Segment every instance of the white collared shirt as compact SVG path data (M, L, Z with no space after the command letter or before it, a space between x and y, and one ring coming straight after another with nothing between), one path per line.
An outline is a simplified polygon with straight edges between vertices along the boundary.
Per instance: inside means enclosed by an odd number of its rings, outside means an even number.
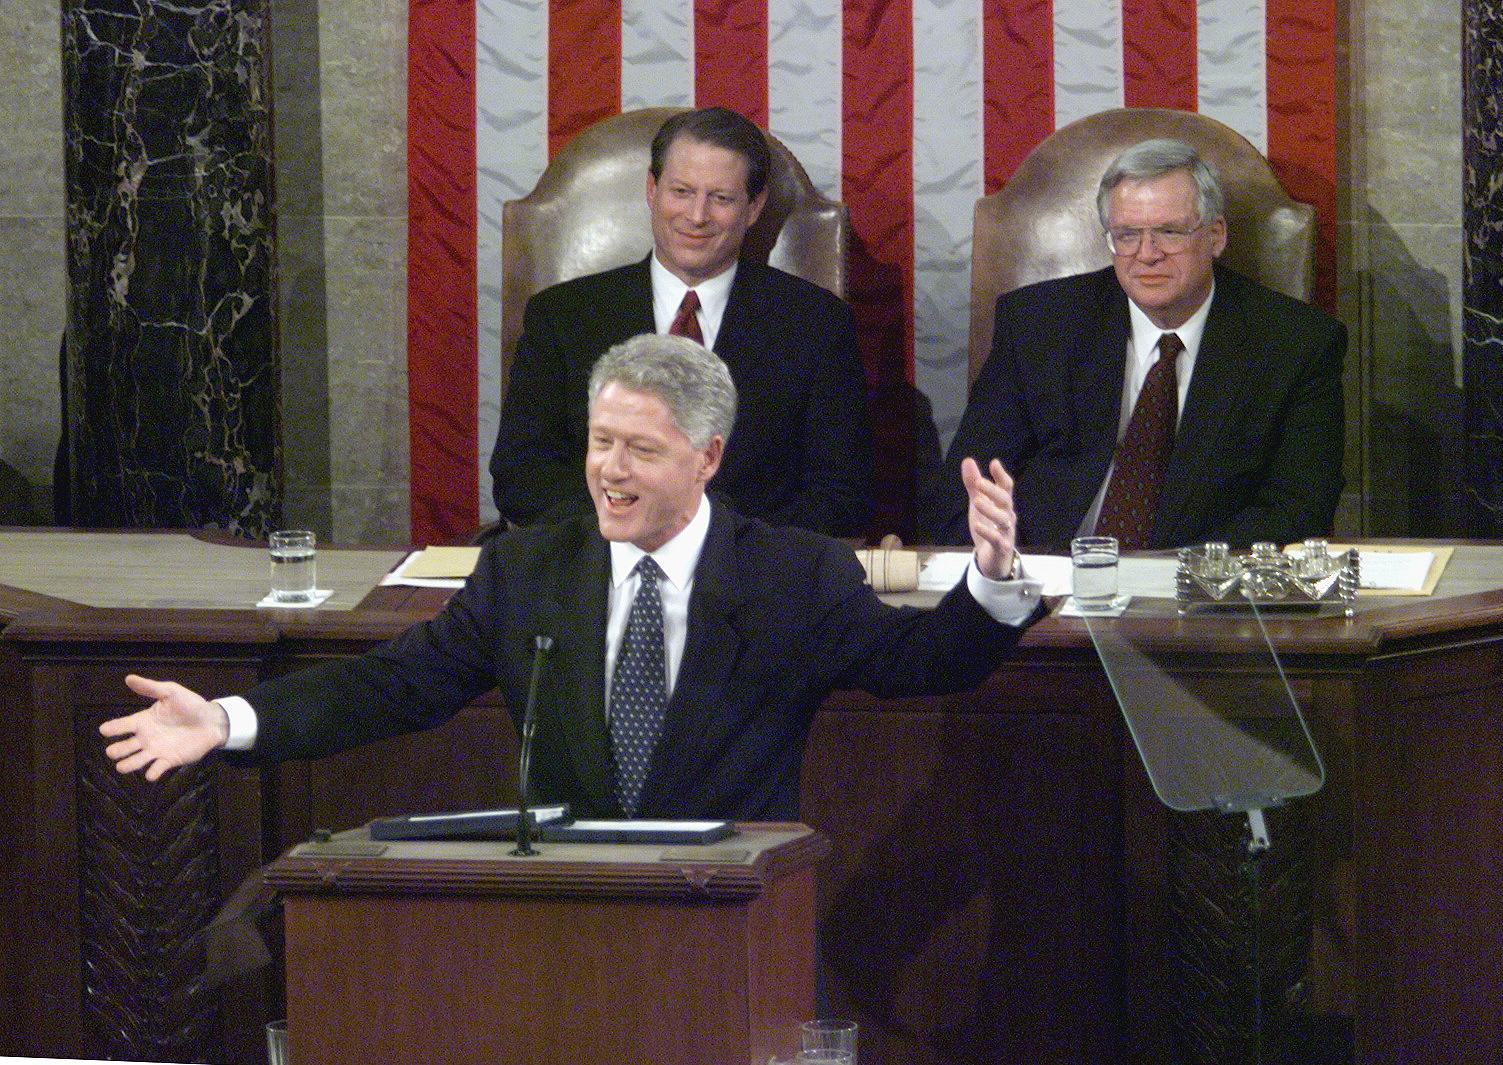
M1145 312L1129 299L1128 304L1130 326L1117 440L1122 440L1149 370L1156 361L1159 339L1167 332L1175 332L1184 346L1176 361L1178 411L1182 413L1214 294L1214 282L1212 291L1196 311L1178 328L1167 330L1155 325Z
M697 314L705 347L713 350L721 325L738 264L733 262L730 268L719 275L693 287L701 305ZM665 267L654 252L650 261L650 272L656 333L666 334L671 326L689 286Z
M1126 345L1126 360L1116 440L1119 445L1122 441L1147 375L1157 359L1160 338L1167 332L1174 332L1185 346L1176 359L1177 411L1182 414L1215 291L1213 280L1212 291L1186 322L1174 329L1164 329L1156 325L1136 303L1128 299L1130 330ZM1094 531L1115 466L1113 461L1078 530L1079 535L1091 535Z
M671 698L686 644L689 603L695 571L708 533L712 506L708 499L702 496L696 513L685 528L651 554L665 574L658 584L663 613L666 693ZM604 704L608 709L615 665L624 637L631 607L641 582L634 569L646 552L630 542L610 542L611 574L605 647L605 683Z

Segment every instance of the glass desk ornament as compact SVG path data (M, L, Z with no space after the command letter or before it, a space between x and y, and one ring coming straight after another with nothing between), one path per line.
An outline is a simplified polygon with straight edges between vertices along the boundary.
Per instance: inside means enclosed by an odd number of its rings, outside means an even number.
M1297 608L1318 610L1327 605L1338 606L1346 617L1353 617L1356 594L1360 583L1359 551L1352 549L1333 554L1325 538L1306 539L1297 551L1282 553L1274 543L1256 542L1248 554L1231 554L1226 543L1212 542L1179 550L1176 577L1176 598L1180 615L1199 609L1234 608L1254 603L1261 608Z

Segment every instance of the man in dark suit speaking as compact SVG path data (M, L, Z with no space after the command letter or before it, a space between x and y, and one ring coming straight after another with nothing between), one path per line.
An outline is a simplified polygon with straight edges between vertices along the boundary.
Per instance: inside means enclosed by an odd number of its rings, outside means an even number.
M947 482L965 456L1000 458L1016 479L1020 545L1061 549L1077 534L1116 534L1126 547L1161 548L1221 540L1240 546L1256 541L1290 542L1328 532L1342 485L1343 421L1341 373L1347 335L1340 323L1322 312L1259 285L1215 263L1228 242L1222 192L1214 171L1183 142L1153 139L1130 148L1111 163L1100 184L1096 206L1114 259L1111 268L1023 287L998 298L993 349L975 384L943 472L922 504L924 531L938 543L966 541L965 497Z
M557 642L540 696L532 762L533 790L539 801L568 802L583 816L701 817L786 820L798 817L798 782L807 733L818 704L835 688L858 688L889 697L973 688L989 674L1038 610L1039 586L1017 571L1009 477L997 462L986 477L972 462L964 466L975 551L967 576L931 611L886 606L871 591L849 546L824 536L743 517L704 490L719 468L737 397L724 363L692 340L647 335L616 346L597 363L589 384L589 451L583 463L595 514L500 535L484 548L475 573L438 616L359 658L319 666L260 685L242 697L209 702L177 684L128 677L131 689L157 701L144 711L103 724L108 754L123 773L144 769L149 780L224 746L248 763L312 757L444 722L481 693L498 685L515 715L523 708L535 636L550 635Z
M590 503L582 474L587 428L584 388L594 362L608 347L642 333L679 334L703 342L726 361L738 390L741 408L713 487L745 515L835 535L860 535L870 518L872 506L872 452L865 379L849 307L820 286L741 256L742 242L766 203L770 155L765 135L744 117L721 107L680 113L667 121L654 139L645 193L655 242L651 255L637 263L553 285L529 299L501 414L498 438L490 463L497 509L512 524L530 524L588 512Z

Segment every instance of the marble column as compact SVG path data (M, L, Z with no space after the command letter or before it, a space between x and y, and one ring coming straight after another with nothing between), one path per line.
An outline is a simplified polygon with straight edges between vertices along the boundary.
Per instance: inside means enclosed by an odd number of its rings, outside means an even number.
M1469 508L1469 535L1492 538L1503 536L1503 5L1496 0L1463 0L1463 96L1465 281L1463 315L1465 423L1467 449L1466 486Z
M75 523L88 526L212 527L261 538L279 518L281 490L268 23L270 0L62 0L62 20L69 296L66 342L66 419L73 452L69 464Z

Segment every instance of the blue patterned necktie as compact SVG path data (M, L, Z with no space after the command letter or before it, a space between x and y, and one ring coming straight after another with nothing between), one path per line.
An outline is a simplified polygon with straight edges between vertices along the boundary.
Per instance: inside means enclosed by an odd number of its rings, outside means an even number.
M651 756L661 733L667 700L663 613L658 581L663 572L652 556L644 556L634 568L640 583L633 603L613 674L609 708L618 800L628 817L636 815Z

